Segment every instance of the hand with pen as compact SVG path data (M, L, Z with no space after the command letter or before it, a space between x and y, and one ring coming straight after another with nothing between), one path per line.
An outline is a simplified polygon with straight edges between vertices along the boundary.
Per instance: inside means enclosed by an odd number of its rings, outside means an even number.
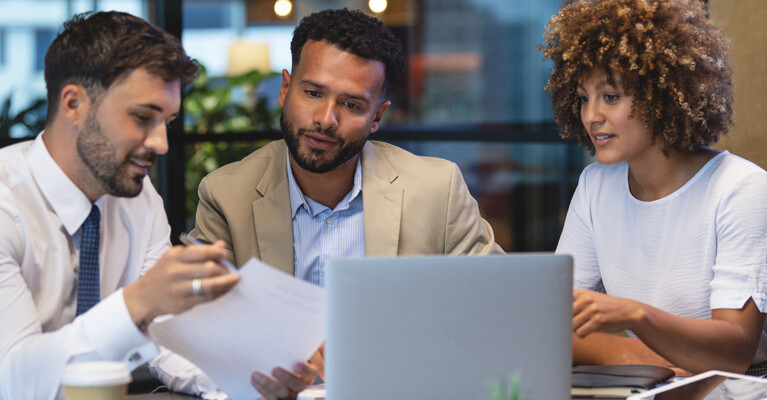
M229 291L239 280L239 274L224 265L226 251L222 240L209 245L175 246L168 250L146 274L134 283L125 287L123 293L127 309L135 323L143 332L147 327L156 316L183 312L199 304L215 299Z

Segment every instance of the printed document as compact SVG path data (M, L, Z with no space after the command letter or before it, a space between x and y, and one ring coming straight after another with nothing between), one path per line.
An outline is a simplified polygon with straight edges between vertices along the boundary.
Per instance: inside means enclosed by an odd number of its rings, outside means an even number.
M281 367L290 371L296 362L306 362L324 341L324 291L321 287L286 274L255 259L250 259L240 270L241 280L231 291L217 300L199 305L184 313L150 325L150 333L157 344L165 347L191 361L201 369L232 399L254 399L260 396L250 383L251 372L258 371L270 376L273 367Z

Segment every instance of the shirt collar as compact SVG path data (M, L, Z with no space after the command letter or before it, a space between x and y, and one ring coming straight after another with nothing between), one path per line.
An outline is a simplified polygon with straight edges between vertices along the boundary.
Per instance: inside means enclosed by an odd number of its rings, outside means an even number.
M48 151L43 140L43 132L37 136L28 153L28 159L30 170L37 184L46 200L51 206L60 219L64 227L70 235L74 235L84 222L91 212L92 204L87 197L71 180L54 160ZM99 206L103 201L103 196L95 202Z
M310 203L319 204L315 202L308 202L298 185L293 174L288 151L286 148L286 161L289 184L290 201L291 205L292 217L294 217L302 205L312 216L315 216L324 210L320 209L314 211ZM361 157L358 157L356 163L353 187L349 193L335 208L340 209L348 208L350 203L361 194L362 177L361 172Z

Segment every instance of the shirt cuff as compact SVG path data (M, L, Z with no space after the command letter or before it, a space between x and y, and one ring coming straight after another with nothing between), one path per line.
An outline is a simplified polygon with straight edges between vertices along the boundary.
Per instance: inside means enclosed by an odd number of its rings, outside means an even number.
M210 400L224 400L228 398L226 394L220 390L216 384L195 365L183 357L177 354L172 352L166 348L162 348L160 355L153 360L150 364L150 371L167 386L171 391L195 395Z
M127 309L121 288L101 301L82 316L83 320L83 327L94 348L103 360L124 361L128 367L132 369L150 360L158 354L158 350L151 340L136 327Z
M710 284L711 291L710 304L711 309L741 309L751 297L761 313L767 312L767 275L764 264L735 266L716 264L714 268L714 278Z

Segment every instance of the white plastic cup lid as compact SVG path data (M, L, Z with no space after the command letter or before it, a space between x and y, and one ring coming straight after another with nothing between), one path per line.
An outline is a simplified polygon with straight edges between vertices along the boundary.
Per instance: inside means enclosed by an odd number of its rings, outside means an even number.
M66 365L61 378L62 385L67 386L86 387L95 386L104 386L124 384L130 383L132 379L131 374L123 363L110 361L94 361L92 362L79 362Z

